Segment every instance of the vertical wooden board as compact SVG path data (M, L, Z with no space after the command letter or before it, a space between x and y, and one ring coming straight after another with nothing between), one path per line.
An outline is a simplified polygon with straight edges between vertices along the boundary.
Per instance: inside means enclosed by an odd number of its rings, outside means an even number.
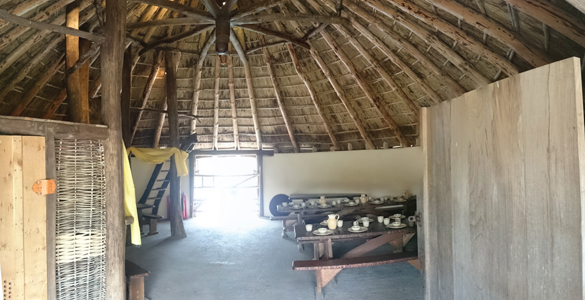
M580 176L585 176L581 171L579 165L579 151L585 151L585 149L579 147L578 139L583 132L578 124L582 121L582 99L576 95L581 94L581 90L577 90L580 80L580 68L578 59L572 58L551 65L548 74L542 79L549 84L549 94L543 96L548 102L550 113L550 119L548 124L551 135L549 136L548 159L550 194L547 200L550 209L548 223L551 234L551 252L548 258L553 267L551 271L551 297L556 297L568 299L579 299L582 295L582 264L583 260L581 245L583 237L583 233L580 222L575 221L581 219L581 197Z
M47 250L46 254L47 260L47 300L56 300L56 243L56 194L57 193L46 195L46 232ZM54 136L52 132L47 131L45 137L45 157L46 179L56 179L55 141Z
M454 289L454 299L470 299L471 277L467 274L471 274L471 236L469 224L469 181L465 180L454 180L451 182L452 196L452 209L453 231L455 233L452 238L453 256L458 258L453 260L453 281L454 287L464 286L469 288L463 289ZM467 121L465 96L451 100L451 139L450 143L451 177L456 179L459 178L469 178L469 162L467 159L469 147L468 127L457 125Z
M417 240L419 257L419 261L421 273L423 279L424 295L428 295L429 279L427 268L429 264L427 260L429 248L426 244L426 242L429 237L429 225L427 221L429 213L428 204L429 187L428 183L429 177L427 172L429 165L428 153L429 133L429 121L428 117L429 109L425 107L421 108L419 127L420 131L419 136L423 153L424 165L422 196L417 197L417 211L422 222L417 222Z
M498 202L494 209L494 218L493 229L495 234L492 245L498 258L496 261L497 272L493 272L493 280L497 283L491 293L491 297L500 298L527 299L527 280L526 237L525 196L524 171L523 130L521 121L522 117L522 106L520 102L519 76L517 76L490 86L491 104L493 108L493 119L490 133L493 138L493 159L495 180L494 185L495 191L493 199ZM505 277L501 274L510 274Z
M23 217L24 221L23 232L23 245L25 285L25 299L47 299L47 285L46 226L46 196L36 194L32 189L33 184L40 179L44 179L46 174L45 163L45 137L38 137L26 136L22 138L22 159L23 175L22 180L23 202Z
M8 299L8 291L15 291L16 273L17 267L15 263L15 241L13 233L14 231L14 209L13 200L14 196L13 189L13 176L14 170L13 161L13 148L14 144L13 137L9 136L0 136L0 262L3 282L2 283L2 291L5 299Z
M24 243L23 238L23 199L22 183L23 173L22 142L22 137L18 136L13 136L12 171L12 182L13 196L12 200L13 208L13 226L11 234L13 235L14 248L13 249L14 253L15 279L13 286L12 298L15 299L21 300L25 299L25 281L24 266L23 247Z

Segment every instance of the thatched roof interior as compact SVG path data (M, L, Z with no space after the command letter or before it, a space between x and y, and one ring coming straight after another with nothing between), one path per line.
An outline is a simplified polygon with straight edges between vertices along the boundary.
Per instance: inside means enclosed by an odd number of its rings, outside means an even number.
M583 57L585 51L585 14L563 0L534 0L529 3L544 3L555 8L556 16L573 22L557 24L546 15L542 16L514 3L520 0L344 0L339 11L339 0L287 0L265 9L261 9L252 16L305 14L339 16L348 20L345 24L331 24L304 42L303 37L322 24L304 20L260 23L254 25L276 32L280 32L310 45L311 51L297 44L283 43L281 38L234 26L236 36L246 54L250 75L258 128L256 128L244 63L232 43L227 56L218 56L209 40L213 28L170 44L164 44L138 55L145 45L193 29L198 25L162 26L128 30L128 42L135 64L132 72L131 107L141 108L149 77L156 71L156 79L144 106L148 109L164 110L165 88L164 51L180 51L177 88L180 112L200 116L194 127L200 142L197 147L203 149L258 149L258 134L264 149L277 148L283 152L320 150L327 151L336 145L341 150L367 148L367 143L377 148L416 145L418 108L453 98L481 86L539 66L573 56ZM65 120L69 119L64 57L65 35L33 29L0 21L0 114ZM64 25L66 6L71 0L4 1L0 8L27 19ZM167 146L169 135L165 114L145 109L138 120L138 110L132 110L132 123L136 128L132 144L139 147ZM182 13L144 3L128 2L127 24L182 17ZM89 85L88 89L92 123L100 123L100 51L90 59ZM93 0L83 0L80 4L80 29L100 33L102 25ZM192 131L192 118L180 118L180 136L188 136ZM197 0L176 0L181 4L206 11L205 5ZM264 2L259 0L239 0L236 9ZM230 99L230 69L233 74L234 110ZM217 116L218 128L214 146L214 120ZM216 89L219 93L217 111L215 105ZM297 58L300 69L296 69L293 57ZM160 141L154 141L160 129ZM498 33L484 28L492 26ZM206 44L212 48L205 54Z

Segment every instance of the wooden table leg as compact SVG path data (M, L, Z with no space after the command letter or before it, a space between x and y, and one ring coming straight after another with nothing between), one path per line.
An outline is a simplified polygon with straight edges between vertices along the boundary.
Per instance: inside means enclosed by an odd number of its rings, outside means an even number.
M328 259L329 257L329 259L333 258L332 247L332 243L331 239L327 239L325 242L325 253Z
M313 243L314 256L314 260L318 260L320 259L319 246L320 243Z
M140 276L141 277L134 277L130 278L129 282L128 291L128 300L144 300L144 277Z
M282 236L283 238L287 238L288 237L286 233L287 224L287 220L282 220Z

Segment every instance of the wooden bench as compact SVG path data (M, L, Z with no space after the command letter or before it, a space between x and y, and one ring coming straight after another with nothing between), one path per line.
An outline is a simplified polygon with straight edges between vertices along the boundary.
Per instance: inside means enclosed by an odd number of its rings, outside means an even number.
M149 271L128 260L125 260L125 274L127 286L127 300L145 300L144 291L144 277L148 276L150 273Z
M352 258L327 259L315 260L294 261L292 266L293 270L299 270L308 271L312 270L316 271L316 280L317 284L316 289L316 294L317 298L322 298L322 288L330 281L331 281L340 270L348 268L354 268L374 266L398 262L408 261L418 259L418 254L416 250L411 252L401 252L389 254L372 256L364 256Z
M148 236L158 234L157 228L157 224L159 219L162 219L162 216L158 215L150 214L143 214L143 218L148 221L149 229L149 231Z

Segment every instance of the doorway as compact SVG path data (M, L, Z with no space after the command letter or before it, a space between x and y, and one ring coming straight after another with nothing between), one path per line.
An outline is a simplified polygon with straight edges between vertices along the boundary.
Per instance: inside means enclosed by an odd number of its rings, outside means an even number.
M244 218L257 217L259 214L259 195L260 189L258 161L255 155L209 156L200 155L195 157L194 172L194 188L195 214L199 217L216 217L228 215L232 217Z

